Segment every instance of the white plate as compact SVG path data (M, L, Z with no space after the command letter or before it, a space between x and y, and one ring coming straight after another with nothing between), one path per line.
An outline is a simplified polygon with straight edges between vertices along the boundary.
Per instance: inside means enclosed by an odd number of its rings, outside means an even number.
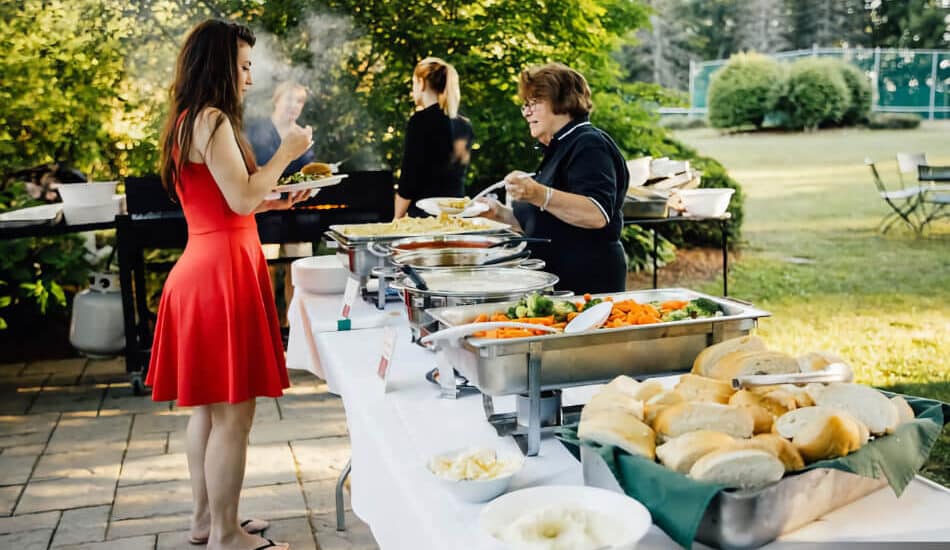
M483 533L497 542L502 542L493 535L518 519L523 514L553 507L567 506L577 508L584 508L603 515L613 520L619 526L616 540L609 540L609 550L624 550L633 549L638 541L645 535L652 522L649 511L639 502L623 494L594 487L580 486L538 486L519 490L501 496L484 507L480 515L479 524Z
M338 174L330 176L291 184L280 185L274 189L274 192L279 193L294 192L331 186L339 183L349 175L345 174Z
M458 197L431 197L416 201L416 206L422 210L432 215L438 215L444 213L450 215L457 215L463 217L473 217L483 213L489 210L489 205L482 202L472 202L464 209L445 207L438 204L442 201L453 200L458 200Z

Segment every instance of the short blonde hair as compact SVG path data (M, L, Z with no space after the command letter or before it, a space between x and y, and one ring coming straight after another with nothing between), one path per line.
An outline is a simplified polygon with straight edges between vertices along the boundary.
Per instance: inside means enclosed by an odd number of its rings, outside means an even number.
M457 117L460 100L460 90L458 74L452 65L437 57L428 57L419 62L414 69L413 76L423 81L429 89L433 90L438 96L439 105L445 114L451 118Z
M288 80L279 83L275 88L272 95L272 103L275 108L279 100L288 93L293 92L302 91L307 96L309 96L309 92L308 88L298 82L292 80Z
M544 99L551 103L552 111L556 114L569 114L575 118L589 114L593 107L590 88L585 78L579 72L559 63L550 63L545 65L526 68L520 75L518 92L521 99L526 102L533 99Z

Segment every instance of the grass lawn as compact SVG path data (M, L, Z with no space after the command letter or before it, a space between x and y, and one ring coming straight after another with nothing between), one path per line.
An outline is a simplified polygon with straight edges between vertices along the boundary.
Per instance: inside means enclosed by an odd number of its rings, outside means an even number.
M773 348L796 354L813 350L833 350L851 361L859 382L950 402L950 219L935 224L920 238L904 227L895 227L883 236L875 228L889 208L878 196L863 158L874 158L888 187L898 185L895 152L925 152L931 164L950 165L950 123L924 124L920 129L899 131L837 130L803 134L743 134L723 136L709 129L676 132L676 137L724 164L746 192L745 217L741 255L730 271L730 295L750 301L773 314L761 322L759 332ZM945 485L950 485L950 430L946 428L923 473ZM697 288L715 294L721 293L721 281L706 281Z

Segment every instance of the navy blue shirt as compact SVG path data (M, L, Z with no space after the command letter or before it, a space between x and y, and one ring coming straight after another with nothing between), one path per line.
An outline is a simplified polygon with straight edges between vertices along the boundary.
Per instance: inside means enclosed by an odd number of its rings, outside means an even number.
M546 260L546 270L554 273L562 279L557 287L578 292L619 292L625 289L626 265L625 256L619 242L623 223L622 207L628 184L628 173L624 157L611 137L590 123L586 116L573 120L555 134L548 146L543 148L543 158L534 178L538 182L558 190L587 197L601 212L607 223L600 229L587 229L569 224L529 203L519 201L514 203L514 214L528 236L552 239L551 244L531 245L533 256Z
M247 124L245 133L254 153L258 165L263 165L270 161L280 146L281 138L271 119L267 118L252 120ZM312 149L308 149L303 155L291 162L283 172L282 177L299 172L302 167L314 161L315 156Z

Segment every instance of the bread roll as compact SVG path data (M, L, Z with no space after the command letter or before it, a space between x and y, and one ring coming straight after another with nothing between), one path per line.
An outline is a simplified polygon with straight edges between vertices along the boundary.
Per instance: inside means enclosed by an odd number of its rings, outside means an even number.
M755 433L767 433L771 431L775 418L797 408L797 403L794 397L784 390L774 389L765 394L744 390L737 392L728 400L730 405L746 408L753 417Z
M300 171L303 174L318 177L327 177L332 175L332 170L329 164L317 162L312 162L302 167Z
M817 383L813 382L805 385L804 390L814 404L817 404L817 398L827 387L824 383Z
M689 473L689 477L702 481L712 482L732 487L747 488L763 486L781 479L785 472L785 468L780 460L769 452L757 449L726 449L712 452L701 458L694 464Z
M621 375L616 377L603 387L602 392L612 391L629 395L634 398L640 386L640 383L631 377L625 375Z
M631 413L642 421L644 418L644 405L642 401L635 399L628 394L614 391L602 391L591 398L590 402L586 404L582 410L581 421L588 415L598 411L613 409L617 409Z
M669 407L686 401L681 394L674 390L664 390L645 401L645 419L648 424L652 426L655 421L657 416L664 410Z
M899 419L898 411L893 402L876 390L859 384L845 383L835 383L829 385L815 397L815 401L818 405L837 408L848 412L865 424L872 434L879 435L892 432L896 429Z
M693 364L692 373L704 376L709 376L708 372L712 366L716 363L725 355L733 352L742 351L765 351L767 348L764 341L759 337L751 335L730 339L713 345L706 348L696 357Z
M749 448L757 448L771 453L783 463L786 471L796 471L802 469L805 465L804 460L800 453L791 442L776 434L760 434L755 436L750 440L739 440L739 445Z
M713 378L729 381L739 376L762 374L787 374L800 372L797 360L790 355L781 352L769 351L744 352L740 351L727 354L708 370L706 375Z
M784 438L792 440L795 436L803 427L817 418L831 415L840 412L835 409L827 407L814 406L812 407L799 408L784 414L778 417L775 422L772 431Z
M819 416L805 424L795 435L792 441L805 460L810 463L820 460L841 457L846 455L862 446L860 429L857 422L845 414L830 414L832 415Z
M578 435L581 439L593 441L605 445L614 445L632 454L655 459L655 436L654 431L638 419L632 413L618 409L607 409L592 413L580 421L578 428Z
M903 397L898 395L891 398L891 400L898 412L898 419L899 417L898 425L914 420L916 417L914 410L906 401Z
M697 401L712 402L724 404L728 403L730 398L735 392L730 383L727 382L693 374L683 374L674 389L683 396L686 401Z
M797 359L801 372L812 372L824 370L829 364L836 363L848 363L843 358L833 353L820 351L816 352L811 352L798 356Z
M660 413L655 420L654 428L658 434L665 438L672 438L692 431L703 430L719 431L740 438L747 438L752 436L754 424L751 415L744 409L716 403L686 402L671 406Z
M707 430L701 430L687 433L670 440L656 448L656 454L660 462L672 470L686 474L690 471L694 463L705 455L716 450L729 448L736 443L736 439L725 433Z

